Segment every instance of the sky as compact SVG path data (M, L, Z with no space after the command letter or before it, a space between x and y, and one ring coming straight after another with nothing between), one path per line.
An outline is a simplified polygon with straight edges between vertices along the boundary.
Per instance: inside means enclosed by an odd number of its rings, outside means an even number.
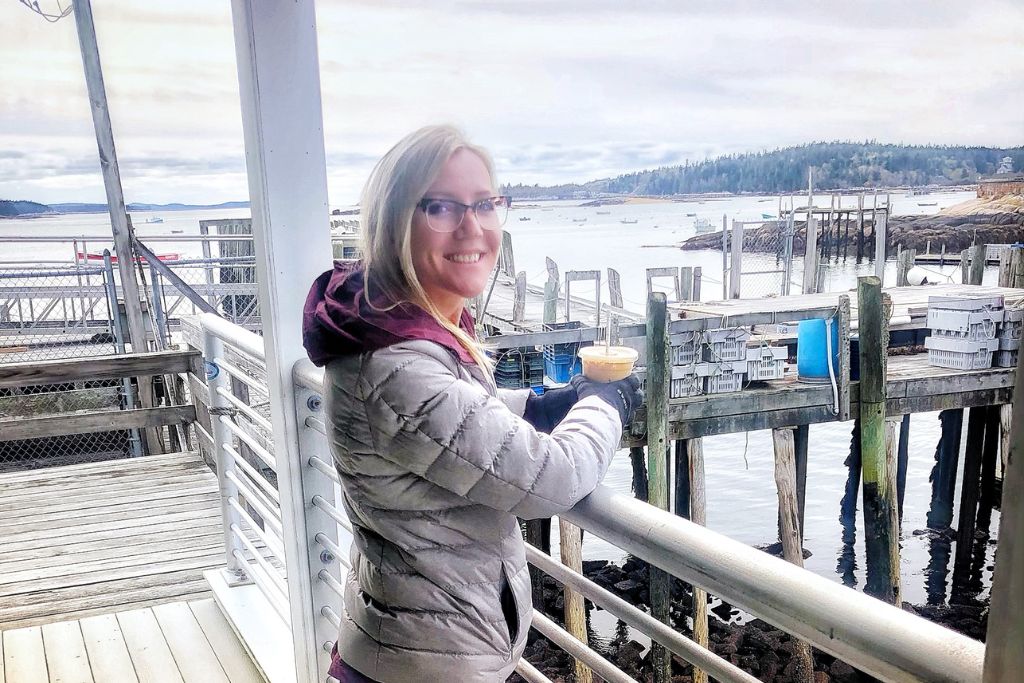
M353 204L373 163L398 139L423 124L456 123L494 155L500 182L546 184L584 181L727 154L835 139L920 144L961 144L1005 147L1024 144L1024 3L1019 0L842 0L813 2L726 0L454 0L321 0L316 5L330 205ZM126 201L212 203L248 198L230 2L226 0L95 0L93 10ZM49 203L105 200L73 16L51 25L15 0L0 0L0 197ZM57 11L57 0L37 0L44 10Z

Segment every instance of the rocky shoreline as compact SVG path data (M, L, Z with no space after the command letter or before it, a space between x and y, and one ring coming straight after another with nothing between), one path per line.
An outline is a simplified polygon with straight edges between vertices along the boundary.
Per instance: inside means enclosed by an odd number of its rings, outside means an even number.
M726 603L709 601L709 649L766 683L798 683L797 661L794 656L796 639L759 619L739 621L740 612ZM648 569L647 564L630 556L621 566L607 561L584 561L584 574L594 582L641 609L648 609ZM607 659L637 681L648 683L653 680L648 647L632 637L628 629L618 628L614 634L591 634L591 645ZM967 605L939 606L904 606L907 610L983 641L987 617L987 604L974 603ZM524 657L555 683L573 683L573 660L557 647L533 631ZM823 652L813 650L815 683L859 683L876 679ZM692 597L688 585L674 578L672 584L672 625L683 634L691 634L688 618L692 613ZM562 586L545 575L543 612L562 625L563 599ZM693 667L673 656L673 683L691 683ZM587 600L588 623L594 605ZM514 674L508 681L518 683L524 679Z

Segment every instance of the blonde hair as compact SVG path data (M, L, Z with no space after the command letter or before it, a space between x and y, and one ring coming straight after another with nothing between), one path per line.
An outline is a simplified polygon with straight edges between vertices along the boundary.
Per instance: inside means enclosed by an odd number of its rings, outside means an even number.
M435 125L421 128L405 137L387 152L374 168L363 190L361 202L361 230L363 237L363 258L367 292L371 285L378 287L396 304L407 301L421 307L440 325L454 336L493 384L491 365L481 346L457 324L453 323L441 313L427 295L415 272L411 248L412 220L418 204L433 183L452 154L461 149L466 149L476 154L485 164L493 185L496 184L493 162L488 151L469 142L461 131L450 125Z

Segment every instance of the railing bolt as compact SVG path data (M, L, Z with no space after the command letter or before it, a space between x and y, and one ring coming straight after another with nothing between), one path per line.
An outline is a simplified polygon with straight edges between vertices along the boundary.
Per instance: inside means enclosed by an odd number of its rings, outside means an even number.
M325 564L330 564L334 562L336 558L331 552L327 550L323 550L320 555L321 561Z
M315 412L319 412L322 407L322 397L316 394L313 394L307 398L307 406L310 411Z

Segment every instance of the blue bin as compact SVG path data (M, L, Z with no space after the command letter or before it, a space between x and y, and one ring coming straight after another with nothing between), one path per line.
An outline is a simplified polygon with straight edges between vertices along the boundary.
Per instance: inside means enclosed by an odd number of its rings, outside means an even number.
M828 352L826 344L826 329L828 329L831 345L831 358L833 374L838 374L838 357L839 345L837 320L812 319L799 322L797 340L797 361L798 377L800 381L815 383L825 383L830 382L829 371L827 362Z
M581 373L581 361L575 354L563 353L545 353L544 358L544 371L546 376L556 383L568 383L573 375Z

